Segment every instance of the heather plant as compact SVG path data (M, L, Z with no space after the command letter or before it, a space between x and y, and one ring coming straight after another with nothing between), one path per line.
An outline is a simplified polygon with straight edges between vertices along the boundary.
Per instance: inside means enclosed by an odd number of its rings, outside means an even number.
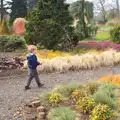
M48 120L75 120L76 116L76 113L71 110L70 108L64 107L58 107L53 109L49 112L48 116Z
M115 120L115 112L111 110L111 108L107 105L103 105L100 104L96 105L92 111L92 114L90 116L90 120L113 120L111 119Z
M94 98L95 102L99 104L100 102L100 104L104 104L108 105L112 108L115 108L117 105L117 98L115 94L114 87L113 85L109 84L105 84L101 85L101 86L94 95Z

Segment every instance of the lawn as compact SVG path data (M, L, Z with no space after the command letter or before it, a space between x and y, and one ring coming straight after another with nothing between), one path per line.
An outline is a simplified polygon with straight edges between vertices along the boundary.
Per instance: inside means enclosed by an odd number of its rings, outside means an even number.
M98 33L96 36L96 41L110 41L110 33L108 32L100 32L102 33Z

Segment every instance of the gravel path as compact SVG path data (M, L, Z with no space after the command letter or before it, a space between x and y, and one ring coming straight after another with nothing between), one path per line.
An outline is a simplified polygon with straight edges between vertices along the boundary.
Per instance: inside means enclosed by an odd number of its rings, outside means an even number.
M0 120L22 120L22 118L17 118L13 117L13 116L15 112L21 104L22 105L26 100L31 99L33 99L38 96L39 96L39 94L45 91L48 91L52 89L55 85L62 84L66 84L72 82L79 82L84 83L99 79L100 77L104 75L113 74L113 69L117 71L117 70L116 66L115 68L102 68L94 70L87 70L75 72L61 73L42 74L40 75L41 81L46 85L42 88L37 88L35 83L33 80L32 86L31 84L32 89L27 91L24 90L24 87L26 83L27 78L27 74L25 73L18 77L19 76L17 76L13 78L6 78L0 77Z

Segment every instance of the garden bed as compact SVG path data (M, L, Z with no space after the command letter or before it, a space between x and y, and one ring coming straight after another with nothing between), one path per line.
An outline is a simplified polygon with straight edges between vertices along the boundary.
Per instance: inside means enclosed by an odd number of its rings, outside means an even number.
M62 85L57 87L50 92L49 93L45 93L41 95L39 100L35 101L29 103L24 106L23 115L24 119L27 119L31 117L32 119L43 120L90 120L119 120L120 116L119 115L119 109L120 105L119 100L120 95L118 91L120 91L120 88L111 84L95 83L91 83L86 85L74 84Z

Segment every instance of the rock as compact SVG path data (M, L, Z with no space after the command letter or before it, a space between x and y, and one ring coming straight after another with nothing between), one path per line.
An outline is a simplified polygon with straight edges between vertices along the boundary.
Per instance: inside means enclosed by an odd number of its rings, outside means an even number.
M75 120L80 120L80 118L76 118Z
M40 112L37 117L38 117L38 120L45 120L46 115L45 112Z
M43 106L39 106L37 109L37 113L44 112L45 112L45 107Z
M39 100L37 101L32 102L32 105L37 108L38 107L40 106L40 101Z
M24 108L24 112L27 113L37 113L37 108L30 106L32 107L28 106L25 106Z
M23 120L36 120L36 115L34 114L28 114L24 113L23 116Z

